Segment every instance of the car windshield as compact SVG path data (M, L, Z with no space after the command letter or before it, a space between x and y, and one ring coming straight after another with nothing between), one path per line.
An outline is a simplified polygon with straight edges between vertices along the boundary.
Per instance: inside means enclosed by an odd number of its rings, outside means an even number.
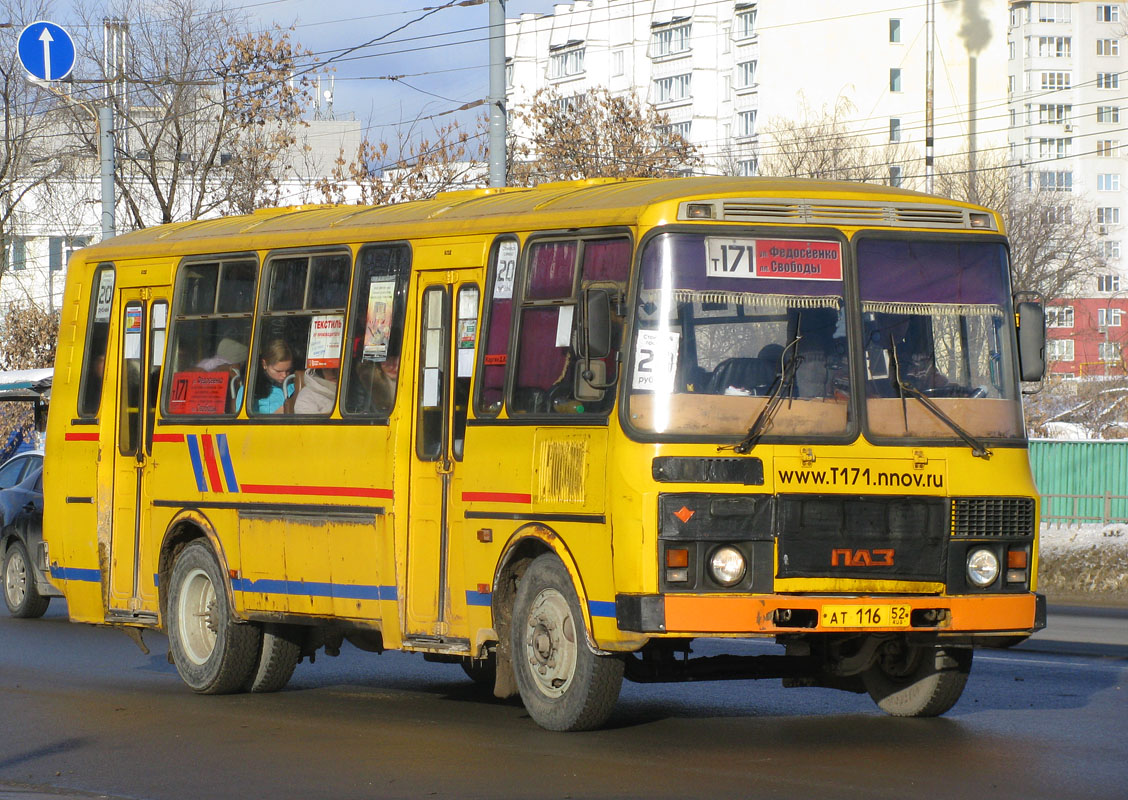
M952 438L952 428L915 395L924 394L940 411L973 436L1010 438L1021 435L1022 427L1014 353L1006 251L1002 243L865 238L856 245L861 302L866 405L869 430L878 436Z
M847 431L850 385L842 277L842 245L836 240L790 239L768 236L727 237L680 233L658 235L647 244L642 256L630 369L628 411L630 426L645 433L701 437L745 437L773 395L782 398L762 432L768 435L835 435Z

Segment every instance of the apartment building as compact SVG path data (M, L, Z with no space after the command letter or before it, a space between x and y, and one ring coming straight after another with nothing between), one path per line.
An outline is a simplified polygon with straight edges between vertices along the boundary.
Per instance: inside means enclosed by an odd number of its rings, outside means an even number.
M925 129L927 43L926 22L927 3L892 0L802 0L758 0L579 0L555 6L552 15L525 14L507 22L508 100L510 107L526 104L538 89L551 85L564 99L602 86L617 94L631 92L665 112L673 125L704 155L706 173L756 174L758 160L772 145L762 133L766 119L800 120L806 109L816 115L848 100L850 128L865 135L875 148L900 143L918 159L890 167L890 182L914 187L922 184ZM1006 147L1006 61L1007 8L1004 0L977 3L935 3L934 133L937 156Z
M1128 282L1122 250L1128 235L1128 148L1128 3L1086 2L1010 2L1007 42L1011 155L1029 189L1080 193L1092 204L1106 267L1086 285L1074 287L1073 299L1060 301L1050 308L1048 353L1054 373L1066 377L1124 375L1128 336Z

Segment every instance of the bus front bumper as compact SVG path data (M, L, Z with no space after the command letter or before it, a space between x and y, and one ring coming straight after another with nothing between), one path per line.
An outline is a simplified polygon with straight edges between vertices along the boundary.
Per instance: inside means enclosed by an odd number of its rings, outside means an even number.
M826 633L884 633L927 632L947 634L1029 634L1045 627L1046 612L1045 597L1034 593L943 597L927 596L834 597L781 595L745 596L672 594L660 595L619 594L616 598L616 616L619 630L643 633L659 633L698 636L743 634L758 635Z

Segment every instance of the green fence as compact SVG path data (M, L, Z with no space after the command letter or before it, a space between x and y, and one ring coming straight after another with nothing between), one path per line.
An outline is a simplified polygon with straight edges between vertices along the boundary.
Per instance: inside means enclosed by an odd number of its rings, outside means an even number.
M1031 464L1037 485L1042 496L1041 515L1043 522L1066 524L1098 523L1103 524L1128 522L1128 441L1078 441L1030 440L1029 447Z

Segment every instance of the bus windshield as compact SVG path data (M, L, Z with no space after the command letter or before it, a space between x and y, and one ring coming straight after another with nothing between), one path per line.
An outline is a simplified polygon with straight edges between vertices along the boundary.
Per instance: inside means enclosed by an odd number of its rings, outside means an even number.
M915 396L922 393L943 413L973 436L1011 438L1021 435L1022 427L1011 327L1006 323L1011 312L1006 251L1002 243L866 238L857 243L857 259L861 304L868 429L878 436L952 438L952 428Z
M647 244L642 257L627 413L632 427L644 433L699 437L744 437L774 395L783 397L764 433L807 436L844 434L848 427L850 382L842 274L842 244L836 240L726 237L675 233L658 235Z

